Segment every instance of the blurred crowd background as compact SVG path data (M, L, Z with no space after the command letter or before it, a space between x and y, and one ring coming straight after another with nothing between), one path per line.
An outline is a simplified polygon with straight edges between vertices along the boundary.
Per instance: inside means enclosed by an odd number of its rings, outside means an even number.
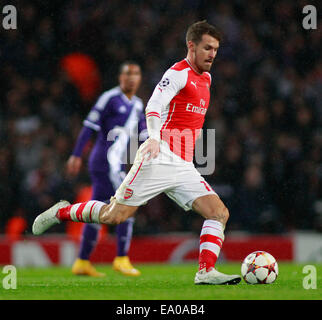
M143 80L138 94L146 103L165 70L186 56L185 33L188 25L203 18L218 26L225 36L212 70L212 94L210 106L206 116L205 128L216 128L216 141L212 144L216 152L216 171L206 178L222 198L230 210L230 220L226 229L259 233L284 233L296 230L322 230L322 62L321 19L316 30L305 30L302 26L302 9L308 2L299 0L263 1L144 0L107 0L34 1L9 1L17 7L18 19L17 30L0 29L0 233L17 230L30 234L33 220L42 211L61 199L75 201L90 183L86 166L86 159L91 146L87 147L84 156L85 164L80 175L73 180L65 175L65 164L72 150L84 118L100 93L117 85L117 70L123 61L129 59L137 61L142 66ZM202 219L192 212L186 213L165 196L161 195L139 210L134 229L135 234L152 234L165 232L192 231L199 233ZM64 232L66 225L57 225L52 232ZM74 70L85 72L86 76L74 74ZM82 71L77 62L89 68Z

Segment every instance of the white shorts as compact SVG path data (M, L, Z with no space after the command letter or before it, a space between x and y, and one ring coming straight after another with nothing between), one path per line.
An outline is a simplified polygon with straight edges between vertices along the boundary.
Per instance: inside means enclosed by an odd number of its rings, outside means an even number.
M161 152L157 158L149 161L142 158L140 151L145 144L142 144L137 153L133 165L131 169L118 189L115 194L117 202L123 204L131 206L140 206L145 204L151 199L163 192L170 198L186 211L191 210L193 201L201 196L214 194L217 195L211 187L199 173L192 162L187 162L181 159L177 161L168 161L168 157L162 157L162 150L164 150L166 142L161 141L162 147L160 146Z

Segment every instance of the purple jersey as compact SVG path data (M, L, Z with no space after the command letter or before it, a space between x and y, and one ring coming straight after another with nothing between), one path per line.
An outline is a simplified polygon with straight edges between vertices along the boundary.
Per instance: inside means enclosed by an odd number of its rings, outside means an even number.
M124 168L123 161L127 151L128 143L132 134L139 133L146 129L145 117L143 104L141 99L134 95L130 101L118 86L110 90L106 91L100 96L83 123L84 126L79 136L74 150L73 155L77 156L81 156L83 149L93 130L97 132L97 136L96 141L89 158L89 171L108 171L113 184L117 189L123 178L120 173Z

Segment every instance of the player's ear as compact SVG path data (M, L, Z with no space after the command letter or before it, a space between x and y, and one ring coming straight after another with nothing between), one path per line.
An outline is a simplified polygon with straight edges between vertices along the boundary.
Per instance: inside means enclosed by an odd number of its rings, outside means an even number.
M193 51L195 51L195 47L196 45L193 41L189 40L188 42L187 40L187 46L188 50Z

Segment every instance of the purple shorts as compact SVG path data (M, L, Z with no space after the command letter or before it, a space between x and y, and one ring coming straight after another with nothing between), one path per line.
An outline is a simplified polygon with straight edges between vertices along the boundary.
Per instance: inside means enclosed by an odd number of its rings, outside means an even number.
M93 189L91 198L92 200L96 200L104 202L109 201L110 197L114 195L116 190L115 190L111 181L110 180L108 171L103 172L101 171L90 171L90 175L92 183L92 187Z

